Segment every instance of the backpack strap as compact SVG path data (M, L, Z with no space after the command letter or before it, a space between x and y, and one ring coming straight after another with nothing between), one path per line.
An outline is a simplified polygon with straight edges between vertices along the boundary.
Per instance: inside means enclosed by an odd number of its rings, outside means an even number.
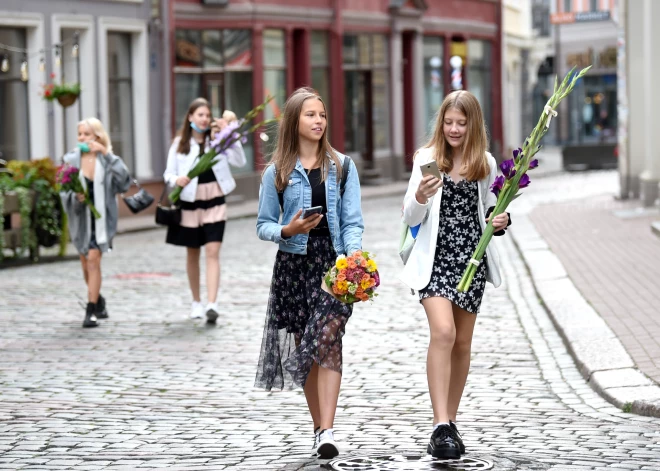
M347 181L348 175L350 168L351 159L349 156L345 156L344 161L342 167L342 176L340 184L340 196L343 196L345 190L345 186Z
M340 196L343 196L350 168L351 159L349 156L345 156L344 161L342 165L342 176L340 184ZM278 192L278 198L281 211L283 211L283 205L284 201L283 192Z

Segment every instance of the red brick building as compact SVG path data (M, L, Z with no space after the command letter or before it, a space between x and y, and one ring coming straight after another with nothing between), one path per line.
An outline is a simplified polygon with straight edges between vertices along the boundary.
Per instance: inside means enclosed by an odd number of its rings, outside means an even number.
M409 168L413 151L424 141L434 114L446 93L459 86L476 94L485 110L493 154L499 154L502 140L501 85L501 0L170 0L167 18L171 49L171 75L172 131L180 125L189 102L197 96L204 96L212 102L214 116L229 108L240 116L270 93L277 98L265 113L268 117L277 115L289 93L299 86L312 86L321 93L329 107L329 125L331 144L337 149L354 157L360 168L363 181L399 178ZM258 174L268 156L272 140L266 145L256 137L247 147L248 166L237 173L239 183L238 194L253 198L258 192Z

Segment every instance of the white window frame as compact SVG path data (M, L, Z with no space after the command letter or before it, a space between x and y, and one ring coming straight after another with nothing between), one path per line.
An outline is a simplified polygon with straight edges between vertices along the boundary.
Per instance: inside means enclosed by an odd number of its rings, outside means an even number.
M82 119L96 116L97 106L97 96L95 92L97 80L95 67L89 65L95 63L95 34L94 18L90 15L75 15L57 14L52 16L51 25L51 44L59 44L61 40L61 33L63 29L76 29L80 31L79 44L79 58L81 62L80 76L82 109ZM63 113L56 110L54 117L54 140L56 156L61 156L71 149L65 149L64 134L64 122ZM71 142L75 141L77 134L77 128L66 129L67 135L72 136ZM57 74L57 80L61 80L62 72L55 67L55 57L53 52L53 72ZM77 113L78 105L74 104L68 109L66 113ZM72 82L71 77L67 77L66 82Z
M108 51L108 32L115 32L131 33L131 59L133 102L135 169L135 178L150 178L154 175L151 154L151 142L149 104L149 67L148 30L146 22L134 19L113 17L99 17L98 40L99 100L101 120L105 123L109 123L109 104L108 67L107 63Z
M46 83L46 71L40 72L39 67L41 55L35 54L28 58L28 102L29 124L30 159L38 159L49 155L48 109L46 100L41 97L42 91L40 84ZM45 49L44 15L35 13L24 13L12 11L0 11L0 27L26 28L26 48L31 52ZM13 64L17 68L20 64Z

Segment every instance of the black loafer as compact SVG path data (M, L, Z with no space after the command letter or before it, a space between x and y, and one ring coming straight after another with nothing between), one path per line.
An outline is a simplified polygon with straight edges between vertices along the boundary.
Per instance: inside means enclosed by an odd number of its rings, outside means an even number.
M454 437L454 433L449 425L440 425L432 433L427 449L427 453L438 459L460 459L460 448Z
M464 443L455 423L451 421L450 422L450 427L454 433L454 438L457 443L458 443L460 450L460 454L465 454L465 447Z

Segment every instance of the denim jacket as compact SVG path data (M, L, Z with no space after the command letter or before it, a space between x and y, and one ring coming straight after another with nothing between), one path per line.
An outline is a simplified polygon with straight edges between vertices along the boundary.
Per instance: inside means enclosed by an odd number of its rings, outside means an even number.
M283 212L281 216L278 194L275 184L276 169L272 164L264 171L259 193L259 204L257 222L257 234L260 239L277 243L281 251L297 254L306 254L309 234L297 234L287 238L282 237L281 232L284 226L289 223L298 210L312 207L312 195L311 186L305 170L299 160L289 178L289 182L283 193ZM362 236L364 225L361 208L361 197L359 181L355 164L351 161L343 196L339 195L336 164L331 160L328 176L325 183L327 213L326 215L333 245L337 254L349 254L361 249ZM339 159L342 164L345 156L338 153Z

